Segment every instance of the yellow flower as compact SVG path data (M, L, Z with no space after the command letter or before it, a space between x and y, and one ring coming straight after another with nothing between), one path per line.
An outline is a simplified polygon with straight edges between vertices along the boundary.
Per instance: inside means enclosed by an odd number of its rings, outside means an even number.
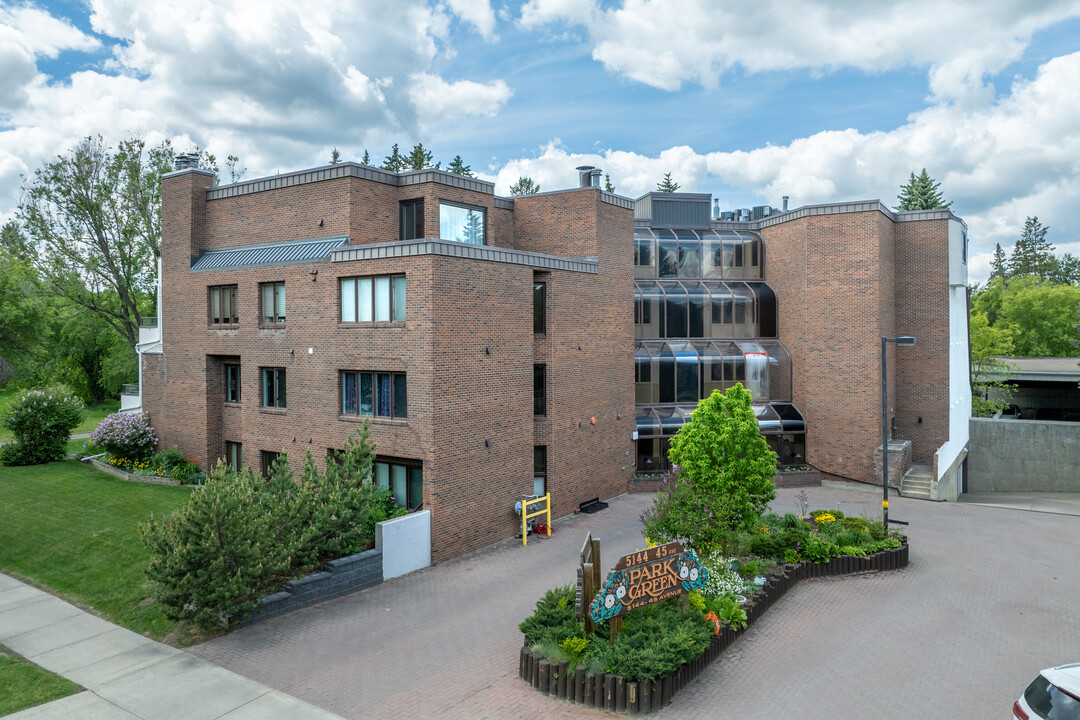
M816 521L818 524L834 522L837 520L832 514L828 513L823 513L816 516Z

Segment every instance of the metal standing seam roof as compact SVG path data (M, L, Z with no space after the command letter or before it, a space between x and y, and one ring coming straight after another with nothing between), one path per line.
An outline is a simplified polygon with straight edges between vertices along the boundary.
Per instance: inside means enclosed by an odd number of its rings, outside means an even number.
M274 243L204 251L193 263L191 267L191 272L273 266L313 262L329 260L332 251L348 244L348 235Z

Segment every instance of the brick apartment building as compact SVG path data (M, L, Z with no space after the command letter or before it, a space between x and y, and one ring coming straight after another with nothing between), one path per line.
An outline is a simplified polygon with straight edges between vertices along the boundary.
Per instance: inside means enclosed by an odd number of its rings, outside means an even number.
M662 467L665 444L704 393L741 381L755 393L761 428L785 463L810 463L823 471L860 480L874 479L874 451L880 443L880 335L912 334L919 343L890 355L890 399L895 437L912 440L914 462L932 464L943 487L954 486L967 441L966 237L963 224L948 211L893 213L878 202L822 206L738 221L710 217L709 195L650 193L636 202L601 191L587 168L580 188L508 199L494 196L492 183L432 169L401 174L347 163L213 188L213 175L188 166L164 177L158 336L141 345L141 404L162 439L209 464L216 458L261 469L280 451L296 465L308 450L321 463L368 419L376 449L375 479L405 507L431 510L432 559L438 561L513 535L520 522L512 508L522 496L550 489L556 518L590 498L606 499L625 492L635 470Z

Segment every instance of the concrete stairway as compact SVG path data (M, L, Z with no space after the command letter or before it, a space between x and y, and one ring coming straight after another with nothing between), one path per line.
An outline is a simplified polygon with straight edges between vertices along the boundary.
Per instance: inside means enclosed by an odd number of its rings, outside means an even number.
M905 473L901 481L900 490L901 496L906 497L925 499L931 499L931 483L933 479L933 469L931 465L925 465L915 464Z

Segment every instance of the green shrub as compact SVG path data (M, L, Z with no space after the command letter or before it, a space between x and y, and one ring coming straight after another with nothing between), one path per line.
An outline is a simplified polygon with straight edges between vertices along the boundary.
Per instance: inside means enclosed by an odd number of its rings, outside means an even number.
M840 510L823 510L819 509L810 512L810 517L816 520L821 515L830 515L837 521L842 520L845 516Z
M843 528L853 530L869 531L870 521L864 518L848 516L839 519L837 524Z
M708 645L713 632L698 610L681 611L679 598L674 599L637 609L625 616L623 628L616 636L616 641L607 660L605 672L624 676L628 682L656 679L672 673L682 664L699 656Z
M728 597L718 599L716 612L721 621L726 621L736 630L741 630L747 626L747 615L734 598Z
M157 437L149 423L148 416L142 413L117 412L106 416L92 433L90 439L96 445L105 449L110 455L135 460L143 460L151 455L157 443Z
M14 443L0 447L0 461L7 465L32 465L62 460L66 455L66 445L72 430L82 422L85 408L70 389L61 386L40 390L32 390L24 393L11 404L3 418L3 426L12 432L15 438Z
M519 628L525 635L530 645L548 641L558 646L568 638L584 636L584 623L578 620L575 615L576 589L572 584L547 591L542 599L536 603L534 614L519 624Z

